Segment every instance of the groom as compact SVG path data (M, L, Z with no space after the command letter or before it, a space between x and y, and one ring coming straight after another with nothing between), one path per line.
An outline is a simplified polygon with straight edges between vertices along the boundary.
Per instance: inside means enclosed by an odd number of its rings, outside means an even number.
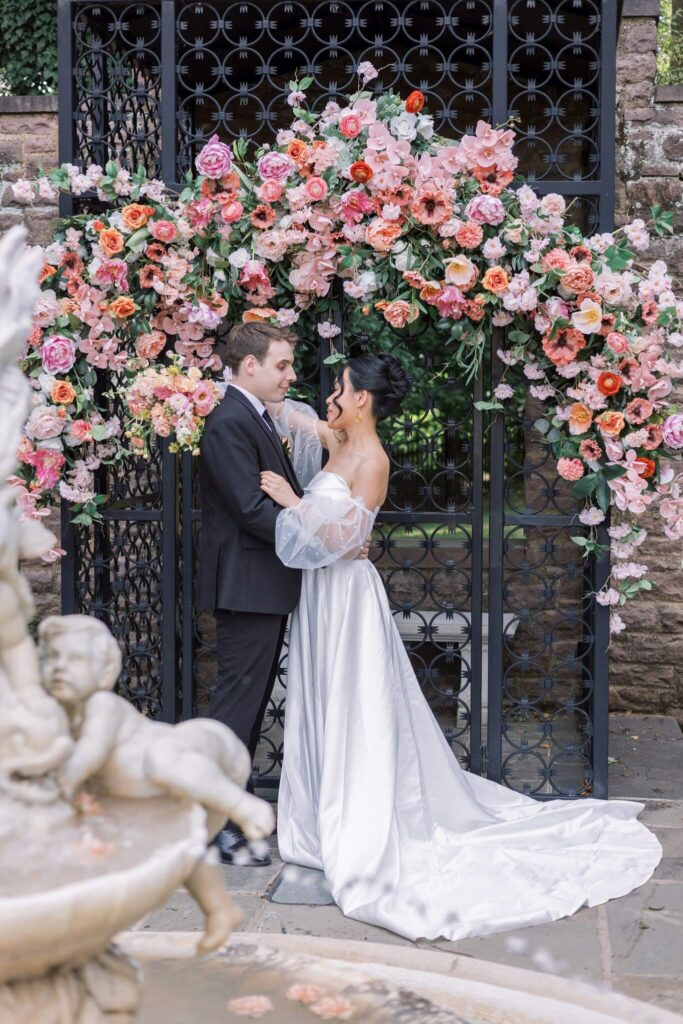
M221 402L208 418L201 441L199 473L202 505L202 523L196 594L198 610L213 609L216 617L217 659L217 682L207 715L228 725L246 745L253 761L263 720L276 677L287 617L300 600L301 572L282 565L275 552L275 523L281 508L260 489L260 472L269 470L285 477L299 496L303 494L283 442L263 403L280 403L296 378L293 368L295 336L276 326L245 322L231 329L226 340L226 363L234 375ZM270 863L269 855L252 852L239 828L230 821L215 841L224 863L263 865Z

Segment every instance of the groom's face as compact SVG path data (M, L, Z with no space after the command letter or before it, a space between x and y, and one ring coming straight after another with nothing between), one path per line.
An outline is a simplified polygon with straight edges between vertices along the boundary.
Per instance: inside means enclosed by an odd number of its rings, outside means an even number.
M296 380L296 375L293 368L294 352L291 344L284 340L275 340L270 343L265 359L262 364L252 357L247 357L245 369L249 372L249 388L257 398L264 402L278 403L283 400L288 390Z

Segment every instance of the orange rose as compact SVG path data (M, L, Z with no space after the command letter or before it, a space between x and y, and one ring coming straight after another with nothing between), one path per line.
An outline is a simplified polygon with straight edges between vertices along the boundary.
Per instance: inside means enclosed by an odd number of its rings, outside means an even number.
M423 93L418 90L415 90L410 93L405 102L405 108L408 113L416 114L420 112L424 106L425 100Z
M124 244L124 239L120 232L114 228L108 228L102 230L99 235L98 242L102 250L107 257L112 257L123 250Z
M372 179L374 172L371 166L366 162L361 160L352 164L349 169L350 175L353 180L360 183L365 183Z
M403 300L395 300L387 304L383 312L384 317L393 328L402 328L408 323L413 322L419 314L419 310L410 303Z
M150 206L133 203L122 208L122 220L125 227L129 230L133 231L143 227L154 213L154 209Z
M494 293L502 292L506 290L509 284L509 280L506 272L503 268L494 266L487 269L482 280L482 284L483 288Z
M97 219L92 222L91 226L93 231L97 233L103 230L105 226L104 222L99 219Z
M375 218L368 224L365 234L365 240L376 250L382 252L388 252L401 233L401 225L396 221L390 221L379 218Z
M287 146L287 153L296 164L300 165L305 163L308 157L309 151L308 145L303 140L297 139L292 139Z
M588 265L584 264L571 266L562 274L561 283L566 290L577 294L587 292L592 286L594 282L594 273Z
M56 268L53 266L46 263L43 267L39 275L38 279L38 283L41 283L56 272Z
M604 395L611 396L617 393L620 389L623 383L621 377L617 374L607 371L599 374L597 381L597 389Z
M273 308L266 307L247 309L242 316L242 322L246 323L253 322L265 322L276 316L276 312Z
M624 430L625 422L623 415L616 411L607 411L598 416L596 420L603 434L610 436L617 437Z
M579 402L575 402L570 408L570 415L569 422L572 429L572 433L584 433L592 423L592 414L588 408L583 404Z
M138 310L138 306L130 297L124 296L120 296L111 302L109 306L110 311L115 318L120 319L126 319L132 316Z
M436 300L442 293L443 289L436 281L426 281L419 292L419 297L424 301L430 304L435 304Z
M57 404L68 405L74 401L76 394L75 390L69 381L57 380L54 384L51 390L51 400Z

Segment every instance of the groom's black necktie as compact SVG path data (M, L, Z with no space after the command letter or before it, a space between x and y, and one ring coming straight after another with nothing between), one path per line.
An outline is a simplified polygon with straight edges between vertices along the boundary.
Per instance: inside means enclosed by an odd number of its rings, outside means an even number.
M261 415L266 424L271 431L271 432L275 434L275 425L267 410L268 409L264 409Z

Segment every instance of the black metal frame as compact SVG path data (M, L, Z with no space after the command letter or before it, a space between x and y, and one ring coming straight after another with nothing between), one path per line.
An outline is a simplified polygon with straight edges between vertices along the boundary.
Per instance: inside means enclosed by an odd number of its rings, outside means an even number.
M544 142L542 130L531 134L522 143L546 151L548 165L559 173L531 182L539 193L556 192L599 206L599 230L611 228L614 214L614 99L617 0L584 0L553 3L548 0L457 0L451 3L398 4L398 21L391 14L396 4L354 1L326 6L352 11L353 30L362 33L362 17L367 8L387 8L385 19L397 38L409 32L408 13L427 13L439 30L456 32L457 19L481 14L489 47L490 119L502 124L520 103L536 104L549 124L561 124L561 103L519 74L519 61L537 59L544 46L534 39L558 39L548 75L565 83L565 62L575 59L590 67L587 51L595 52L597 85L566 87L567 103L594 105L600 131L567 128ZM504 676L510 660L503 629L510 566L506 561L506 539L511 529L561 530L576 527L575 515L555 507L544 513L521 514L510 508L505 465L516 424L501 414L489 418L472 408L469 471L469 503L464 511L412 511L399 507L383 510L378 520L379 549L389 556L392 542L385 532L401 524L461 525L469 538L470 681L469 750L457 729L454 742L470 770L513 784L506 774L509 742ZM148 710L167 722L190 717L198 710L193 664L199 642L192 598L194 532L201 513L197 506L192 459L186 455L178 462L162 442L160 458L150 470L159 501L146 503L143 492L133 492L104 510L105 530L123 530L125 524L157 524L161 539L156 554L143 555L136 568L158 574L159 584L154 591L161 628L161 647L147 701ZM79 94L75 77L74 18L80 10L96 20L104 12L151 12L158 23L153 52L139 42L128 55L159 63L154 69L161 102L143 124L152 126L152 140L117 120L117 127L130 150L156 151L162 179L177 188L181 175L178 163L178 19L181 8L199 7L179 0L109 0L100 4L73 0L59 0L59 97L60 161L77 162L76 132L93 115ZM582 617L577 649L582 651L589 733L583 788L572 783L564 788L553 783L553 756L542 759L543 787L521 785L541 798L587 792L603 797L607 794L608 610L584 598L588 588L597 589L610 571L608 554L591 561L583 586ZM62 563L62 603L64 612L83 610L106 617L125 646L128 627L127 613L115 617L111 605L127 586L106 563L106 545L89 566L83 563L88 531L74 529L64 508L61 545L68 551ZM482 731L482 617L487 587L489 621L489 710L485 744L480 742ZM598 154L597 173L571 178L561 174L565 150L573 145ZM473 384L472 404L500 377L501 367L495 352L502 339L496 336L488 364ZM575 37L564 45L564 18L584 16L589 38L600 32L599 53ZM97 92L98 141L91 158L100 160L108 111L104 80ZM547 694L535 702L521 701L521 718L543 706ZM479 103L485 94L463 85L463 102ZM324 392L330 383L320 347L319 388ZM435 639L433 610L419 643ZM257 781L264 787L277 785L277 773L265 772ZM325 5L296 3L289 7L313 11L308 20ZM127 694L145 704L143 684ZM443 59L453 80L455 55ZM455 707L460 691L441 696ZM216 0L213 6L222 11L238 6ZM542 725L542 736L552 738L552 723ZM519 32L519 22L526 16L530 32ZM489 539L485 547L485 521L487 496ZM63 199L62 212L68 215L74 204ZM445 22L431 17L437 8L445 13ZM511 752L525 757L525 741ZM94 575L94 585L85 586L84 573ZM281 720L282 707L272 709L272 719ZM466 38L452 54L467 52ZM338 318L343 326L346 318L340 300ZM424 541L426 551L437 550L431 541ZM407 63L402 70L404 82L410 77ZM600 540L606 540L606 527L599 528Z

